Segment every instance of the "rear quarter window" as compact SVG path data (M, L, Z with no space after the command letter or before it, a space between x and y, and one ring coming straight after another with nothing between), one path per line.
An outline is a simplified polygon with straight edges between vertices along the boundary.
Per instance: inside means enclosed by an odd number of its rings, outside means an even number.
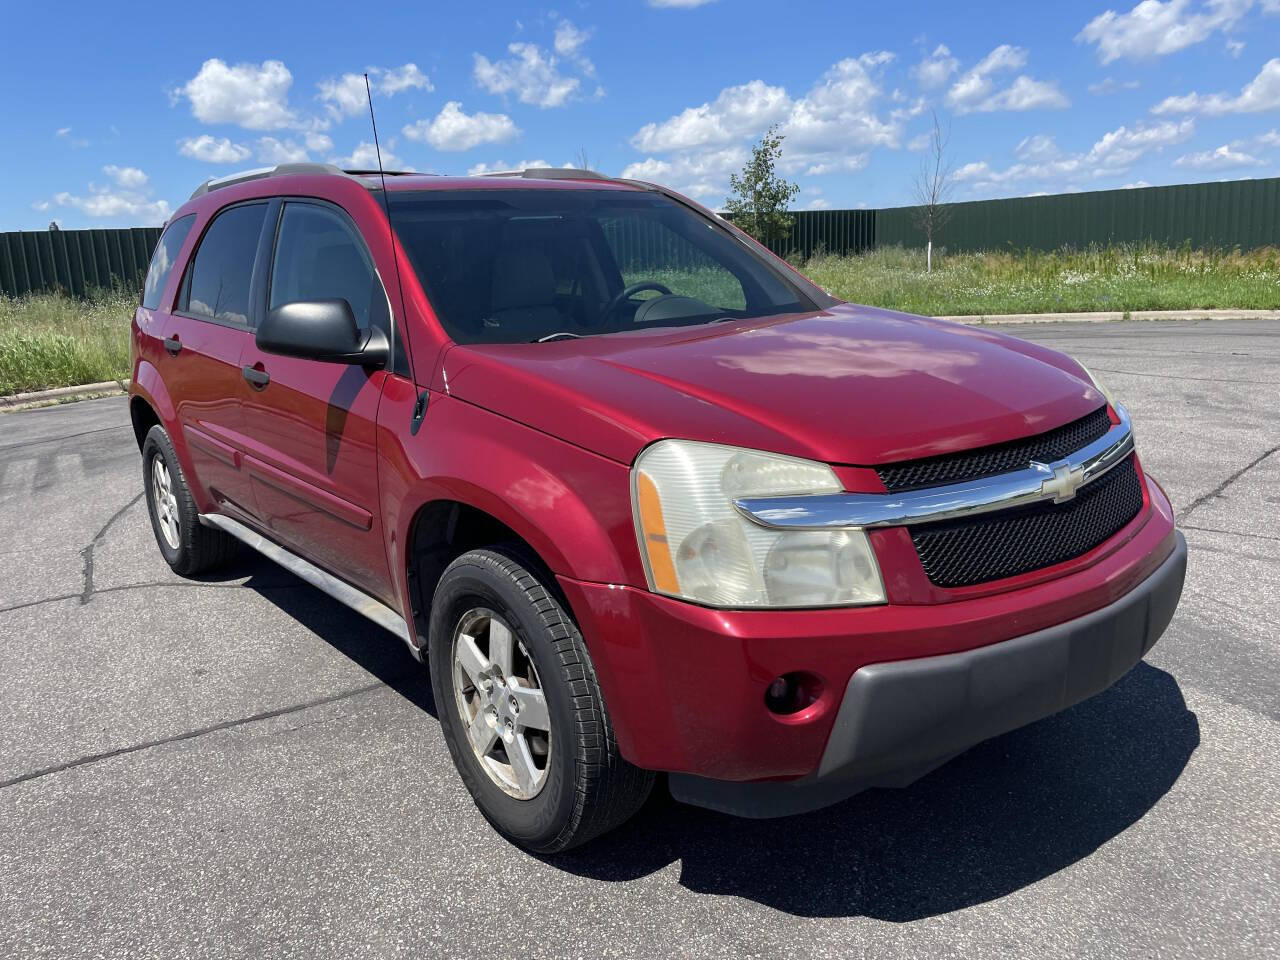
M218 214L207 230L195 254L188 276L186 293L183 299L183 310L193 316L238 325L248 325L250 312L250 289L255 259L268 206L265 202L232 207Z
M154 310L159 307L161 297L169 277L175 265L177 257L195 221L195 215L191 214L174 221L168 225L157 244L146 276L141 304L145 308Z

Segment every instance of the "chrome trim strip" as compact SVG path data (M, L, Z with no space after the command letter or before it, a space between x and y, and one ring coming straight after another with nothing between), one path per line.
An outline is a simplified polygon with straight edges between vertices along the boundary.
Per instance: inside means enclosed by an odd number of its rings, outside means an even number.
M1116 405L1119 422L1102 437L1065 458L1050 464L1034 462L1027 468L975 480L893 494L844 493L819 495L737 499L733 505L744 517L763 527L786 530L897 526L940 522L1050 500L1060 503L1073 498L1078 488L1097 479L1122 462L1134 449L1131 423L1125 408Z
M221 514L200 514L199 519L201 524L223 530L320 590L398 636L407 644L415 659L422 660L422 654L413 642L413 637L403 617L383 603L283 547L265 538L240 522Z

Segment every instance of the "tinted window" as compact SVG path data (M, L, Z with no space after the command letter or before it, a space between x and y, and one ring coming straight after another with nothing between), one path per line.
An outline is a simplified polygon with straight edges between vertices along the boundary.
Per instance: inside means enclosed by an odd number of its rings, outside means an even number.
M344 217L332 210L320 205L307 203L287 203L281 218L270 287L269 310L288 302L327 299L344 299L350 304L359 326L363 329L374 323L386 327L379 322L386 313L386 298L381 285L361 243L355 239Z
M152 258L145 281L142 302L142 306L148 309L156 309L159 305L162 293L175 264L176 259L195 220L195 215L191 214L171 223L162 234Z
M612 333L648 326L677 326L816 309L816 304L773 267L709 219L665 197L647 192L587 189L479 189L393 193L391 215L397 232L448 334L459 342L526 342L561 333L581 336ZM644 290L629 291L636 284L647 284Z
M247 325L250 312L250 285L256 252L267 208L266 203L233 207L218 215L207 230L195 255L188 282L186 309L196 316L207 317L224 322Z

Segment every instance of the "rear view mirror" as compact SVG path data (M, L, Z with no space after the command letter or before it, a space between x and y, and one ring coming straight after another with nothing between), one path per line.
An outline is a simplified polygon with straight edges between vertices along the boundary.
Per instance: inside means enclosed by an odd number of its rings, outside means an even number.
M363 331L359 328L351 307L345 298L287 302L271 310L257 329L255 338L258 348L265 352L329 362L376 367L386 366L391 351L384 331L375 327Z

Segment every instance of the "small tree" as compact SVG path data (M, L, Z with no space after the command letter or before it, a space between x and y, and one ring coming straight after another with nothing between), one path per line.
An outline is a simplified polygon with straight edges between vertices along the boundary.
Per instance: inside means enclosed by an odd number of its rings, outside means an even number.
M591 170L590 162L588 152L584 146L580 146L575 161L575 168L581 170Z
M781 156L781 147L784 136L778 133L776 125L769 128L758 143L752 147L752 154L741 173L730 175L731 194L726 200L726 209L735 225L762 243L785 234L790 230L793 220L786 207L799 191L800 187L776 175L775 167Z
M950 124L944 132L934 110L933 115L933 127L930 137L928 152L913 183L913 194L917 204L913 220L924 235L926 242L927 271L931 272L933 242L950 218L952 211L947 205L953 192L953 165L949 155Z

